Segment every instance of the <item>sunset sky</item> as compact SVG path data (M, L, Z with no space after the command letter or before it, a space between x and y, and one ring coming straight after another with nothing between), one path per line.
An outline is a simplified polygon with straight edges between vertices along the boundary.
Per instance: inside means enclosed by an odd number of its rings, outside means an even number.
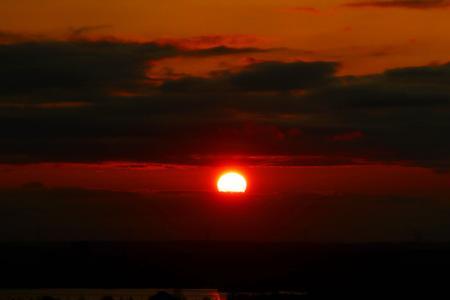
M0 203L4 216L0 232L5 239L123 239L132 231L131 239L201 239L206 237L200 218L214 213L221 222L208 233L220 239L295 240L373 240L448 239L450 224L445 216L450 209L450 1L444 0L149 0L107 1L77 0L1 0L0 5ZM240 170L248 179L247 195L238 203L224 204L215 190L216 177L230 168ZM181 215L187 219L165 223L165 215ZM82 218L88 221L85 226L68 222ZM104 211L110 212L110 218L96 218ZM286 222L280 227L272 226L280 219ZM120 218L133 221L121 226ZM29 219L18 225L16 220ZM39 234L31 228L42 228Z

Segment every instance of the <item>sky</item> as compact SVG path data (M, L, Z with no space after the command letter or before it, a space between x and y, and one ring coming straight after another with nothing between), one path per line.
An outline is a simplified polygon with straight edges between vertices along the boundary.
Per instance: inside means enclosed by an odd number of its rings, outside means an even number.
M127 239L200 239L211 236L218 239L348 241L399 241L419 239L448 240L450 224L442 214L450 211L450 58L450 0L192 0L174 1L2 0L0 6L0 206L4 212L0 239ZM248 193L240 200L225 204L215 190L215 182L220 174L230 168L244 173L248 181ZM217 213L221 223L205 235L200 219ZM183 222L167 222L166 214L178 216ZM102 211L111 212L110 217L99 217ZM233 222L239 216L249 222ZM86 220L85 226L72 220ZM282 227L275 224L285 219Z

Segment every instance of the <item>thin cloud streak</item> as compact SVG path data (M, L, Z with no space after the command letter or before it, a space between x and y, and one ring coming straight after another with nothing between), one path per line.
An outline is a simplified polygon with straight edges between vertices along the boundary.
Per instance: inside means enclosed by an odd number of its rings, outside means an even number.
M398 8L421 9L433 9L450 8L450 2L447 0L376 0L374 1L369 1L353 2L347 3L343 5L344 7L357 8Z

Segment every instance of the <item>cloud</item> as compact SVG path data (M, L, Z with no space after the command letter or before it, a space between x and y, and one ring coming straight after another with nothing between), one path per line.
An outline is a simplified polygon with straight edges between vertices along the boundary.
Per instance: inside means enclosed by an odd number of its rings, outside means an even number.
M269 62L262 62L251 66L230 77L230 83L240 89L247 90L285 90L310 88L321 84L325 84L329 79L331 79L337 68L337 64L333 62L295 62L291 63Z
M368 8L372 7L379 8L400 8L423 9L427 9L446 8L450 7L450 2L447 0L377 0L373 1L369 1L351 2L343 5L347 7L360 8Z
M268 42L266 38L261 37L254 35L204 35L202 36L198 36L186 38L180 38L176 39L172 38L157 39L155 42L162 45L170 45L178 47L176 48L189 49L191 50L196 49L205 49L219 47L239 48L260 47Z
M166 82L162 88L166 91L182 91L187 89L192 90L217 90L221 87L249 91L286 91L296 89L303 89L325 84L331 80L337 68L337 64L333 62L295 62L287 63L272 61L270 62L261 62L252 64L235 73L227 72L223 72L211 78L204 78L186 77L176 80Z
M273 51L275 49L264 49L252 47L248 47L234 48L226 46L217 46L215 47L200 49L194 49L189 51L183 52L182 51L183 55L188 56L211 56L232 55L237 54L256 53Z
M2 67L0 71L0 100L14 96L18 96L22 99L29 98L30 101L86 101L85 99L90 97L107 96L112 90L137 91L151 88L150 80L147 76L150 61L168 57L181 56L197 56L201 57L256 52L261 49L248 48L236 49L225 47L219 47L195 50L181 50L169 45L162 45L155 43L141 43L104 40L95 41L79 40L70 40L66 41L45 41L23 42L0 45L0 63ZM25 95L31 95L34 97L22 97Z
M423 166L445 172L450 166L450 143L446 136L450 129L450 64L398 68L378 74L363 76L339 77L335 73L340 63L319 61L307 62L255 62L240 69L215 72L206 77L182 76L175 80L167 80L159 86L146 77L150 62L166 57L181 56L207 57L228 54L235 55L260 49L248 49L216 48L185 50L168 45L114 41L71 41L20 42L0 46L0 81L0 128L0 163L129 161L203 165L232 160L240 163L286 165L322 165L368 163L387 163Z
M120 43L105 41L94 42L80 41L51 41L47 42L34 42L0 45L0 62L2 66L0 73L0 80L2 84L0 88L1 95L35 94L38 99L41 92L45 96L59 96L64 93L68 94L68 98L92 94L104 94L106 90L114 88L138 88L141 81L145 80L146 64L148 60L177 54L177 50L172 47L162 47L155 44Z

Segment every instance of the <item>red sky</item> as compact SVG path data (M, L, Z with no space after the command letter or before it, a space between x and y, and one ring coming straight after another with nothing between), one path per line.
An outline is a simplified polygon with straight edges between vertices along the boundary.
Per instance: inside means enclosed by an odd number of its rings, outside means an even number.
M448 173L438 173L425 168L379 165L345 166L278 167L270 166L222 166L200 167L196 166L140 164L136 165L121 163L89 164L44 164L14 166L4 165L0 167L1 187L19 186L25 183L39 182L47 186L62 187L80 186L85 188L121 191L131 191L146 194L164 191L184 191L207 192L215 191L216 180L221 173L230 169L240 170L247 178L249 186L247 192L254 194L309 193L328 195L340 194L383 196L389 195L406 196L450 196L450 191L449 187L450 177Z
M0 72L0 127L0 188L7 188L37 181L49 187L70 187L151 193L157 191L210 191L219 173L231 167L241 169L249 178L249 194L298 193L448 197L450 193L449 91L450 75L450 10L448 1L402 0L244 0L93 1L89 0L42 1L4 0L0 2Z

